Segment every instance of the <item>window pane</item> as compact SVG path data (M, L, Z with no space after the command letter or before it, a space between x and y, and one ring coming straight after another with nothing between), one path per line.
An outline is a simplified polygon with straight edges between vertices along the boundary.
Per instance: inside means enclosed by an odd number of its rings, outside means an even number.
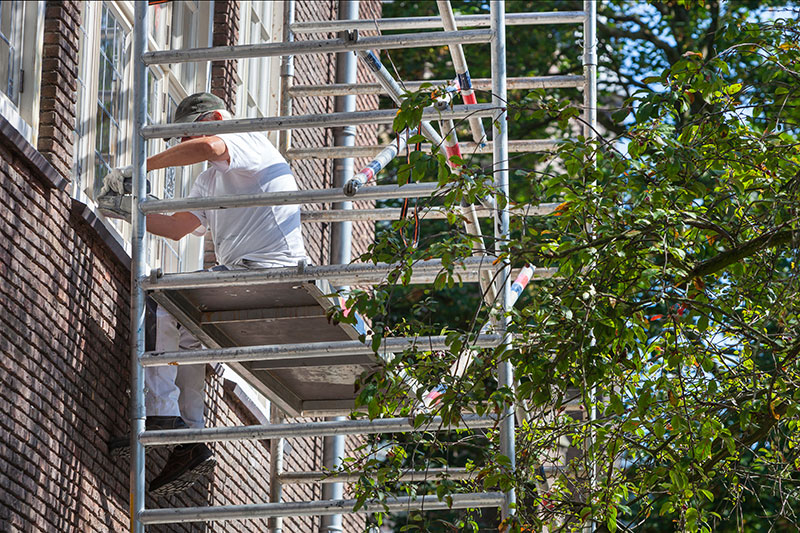
M166 18L168 14L167 4L157 4L148 7L149 18L148 16L149 33L156 43L157 48L162 49L166 48L166 29L168 22Z
M15 105L19 106L19 93L21 81L21 71L23 47L23 35L25 2L0 2L0 89Z
M96 166L95 181L95 191L99 189L108 170L121 165L120 156L123 152L123 136L121 128L126 108L123 90L123 74L127 60L126 42L127 34L104 2L102 9L100 35L98 74L97 117L95 146Z
M240 64L243 68L242 76L245 81L245 95L244 102L245 114L249 117L266 116L268 112L270 72L271 58L251 58L242 60ZM266 43L271 41L269 30L271 22L272 6L270 2L250 2L248 10L249 20L243 24L242 43Z
M195 2L180 1L172 1L173 11L171 45L171 49L185 49L198 47L197 30L198 19L197 8ZM173 65L172 68L185 90L190 94L195 92L197 64L190 62Z
M88 124L89 119L85 115L82 104L87 90L86 81L84 78L84 64L87 59L87 53L81 53L79 63L77 74L76 109L76 119L73 132L73 167L72 171L76 186L75 190L83 190L87 185L84 176L84 172L86 168L86 154L82 153L80 139L87 134ZM81 17L81 23L79 27L79 50L84 51L87 41L86 24L85 20L86 6L82 4L82 11L85 17Z

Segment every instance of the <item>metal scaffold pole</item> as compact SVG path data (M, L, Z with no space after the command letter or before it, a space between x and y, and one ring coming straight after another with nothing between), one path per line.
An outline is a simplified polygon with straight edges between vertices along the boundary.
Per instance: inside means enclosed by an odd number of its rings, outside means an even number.
M439 29L442 25L441 16L425 16L423 17L403 17L379 19L364 19L354 23L337 21L321 21L297 22L292 25L292 30L296 33L311 33L339 31L343 29L376 30L384 31L393 30L426 29ZM583 23L584 11L563 11L557 12L508 13L504 22L507 25L542 25ZM460 15L455 17L456 24L460 27L487 27L491 25L490 17L485 14L475 14L473 15Z
M491 66L493 85L492 92L494 104L498 109L494 118L493 130L493 165L495 186L499 189L498 196L509 196L508 146L507 98L506 69L505 3L501 0L491 0L490 7L491 28L493 36L491 43ZM500 453L510 459L509 468L513 471L516 464L515 437L515 414L514 404L503 407L499 431ZM504 335L504 345L510 344L511 337L508 331L511 296L511 268L509 262L504 260L499 280L501 287L502 316L499 327ZM495 226L497 237L495 247L502 247L509 237L509 213L507 203L498 201L497 205L506 205L502 209L498 209L498 222ZM498 369L498 387L514 391L513 369L510 361L500 361ZM505 520L515 513L516 494L513 488L506 491L502 506L501 519Z
M282 500L282 494L283 482L281 478L284 466L284 460L285 440L281 437L276 437L270 440L270 503L276 504L280 504ZM271 533L282 533L283 521L283 517L279 516L270 517L270 524ZM279 424L283 422L283 416L278 407L273 404L270 407L270 422L274 424Z
M281 57L280 86L280 116L291 116L292 108L292 97L290 92L294 79L294 55L285 55ZM284 42L290 45L294 40L294 35L292 29L292 23L294 22L295 6L294 0L284 0L283 5ZM285 129L279 132L279 150L285 157L291 146L291 129Z
M319 114L253 118L158 125L148 126L143 129L143 136L148 139L202 135L214 135L222 133L237 133L255 131L271 131L278 130L344 126L356 124L391 124L396 116L396 110L390 109L361 111L323 115ZM452 120L459 120L471 117L491 117L495 111L491 105L483 104L470 105L456 105L446 110L440 110L432 107L423 109L423 121L439 120L443 117Z
M251 44L219 47L147 52L143 58L146 65L207 61L283 56L289 54L300 55L345 52L357 50L382 49L396 49L443 45L460 42L470 44L486 43L492 38L489 30L466 30L450 32L430 32L372 37L363 37L354 42L343 39L333 39L317 41L300 41L276 43Z
M374 145L370 146L356 146L352 148L340 147L292 148L288 154L288 160L331 158L330 159L353 157L372 157L387 147L384 145ZM553 150L560 144L553 140L543 140L523 140L509 141L509 151L518 153L545 152ZM482 146L469 142L460 142L462 153L466 155L479 154L492 154L493 148L491 141ZM423 143L420 147L420 151L427 152L433 148L432 144ZM581 81L581 88L584 82Z
M483 416L472 414L462 414L459 420L445 421L441 416L434 417L421 426L415 426L412 418L385 418L314 422L300 422L288 424L270 424L258 426L243 426L146 431L141 437L142 442L147 445L160 446L172 444L182 444L200 442L213 442L251 440L261 440L279 438L298 438L340 435L361 435L387 433L402 433L414 430L421 432L429 432L485 429L494 427L498 421L494 416Z
M584 76L584 118L585 122L584 133L587 143L597 138L597 47L596 24L596 0L584 0L585 17L584 24L584 56L583 60Z
M597 128L597 47L596 24L596 0L584 0L584 47L583 66L585 82L584 89L584 109L583 116L584 122L583 131L586 144L590 147L594 145L598 135ZM588 477L589 484L587 497L590 497L596 485L597 479L597 468L595 451L591 449L594 445L596 436L593 424L597 417L597 389L593 386L588 393L590 404L587 409L588 429L588 437L585 449L589 454L588 461L589 470ZM591 515L584 524L584 533L590 533L595 531L595 523Z
M350 264L352 249L352 221L331 223L330 264ZM346 439L342 434L323 438L323 467L329 471L335 471L341 466L345 453ZM344 52L336 55L336 83L352 84L357 81L357 57L352 53ZM333 160L333 188L342 188L347 180L353 175L354 158ZM334 146L351 147L355 145L357 128L354 124L335 129ZM341 533L343 522L342 514L320 515L320 533ZM358 19L359 0L338 0L338 19L350 21ZM354 112L356 108L356 94L335 97L334 108L335 112ZM344 483L323 484L322 500L340 500L344 496ZM352 202L333 203L333 209L352 210ZM334 417L327 420L342 421L344 417ZM346 286L341 289L350 289ZM339 37L345 38L344 34Z
M147 99L147 79L146 70L141 58L147 47L147 2L136 2L135 7L133 50L134 60L134 125L133 152L133 193L131 275L131 398L130 406L131 426L131 451L130 502L131 520L130 529L132 533L145 533L140 517L145 509L145 452L139 436L145 429L145 414L144 370L140 360L145 350L145 292L140 283L146 272L145 232L146 228L145 216L138 208L139 200L146 198L146 143L140 132L146 121Z
M302 502L289 502L281 504L255 504L228 506L167 508L147 510L142 517L147 525L156 524L202 522L279 517L294 517L341 513L343 509L354 509L358 503L356 499L345 500ZM487 492L478 494L454 494L446 501L440 501L436 495L429 495L413 497L389 497L379 502L370 501L362 505L358 511L349 511L360 513L391 513L415 511L441 511L461 509L498 507L503 498L502 493Z
M338 83L337 84L315 85L295 85L290 90L290 94L294 97L318 97L322 96L355 95L388 94L379 83L354 83L350 84ZM564 88L582 88L584 84L584 78L580 75L552 75L548 76L519 77L507 78L508 90ZM429 84L435 87L447 86L453 80L436 79L421 81L404 81L403 86L407 91L418 91L423 84ZM473 90L491 91L491 79L485 78L471 79Z

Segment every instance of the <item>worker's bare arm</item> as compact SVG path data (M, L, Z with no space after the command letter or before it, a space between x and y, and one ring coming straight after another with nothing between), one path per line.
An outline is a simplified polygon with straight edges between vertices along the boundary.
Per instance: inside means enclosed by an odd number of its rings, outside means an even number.
M151 171L169 167L191 165L205 161L216 161L229 160L229 155L226 143L218 136L206 136L186 140L160 153L149 157L147 161L147 170Z
M167 215L152 213L146 215L146 219L147 231L157 235L175 240L179 240L193 231L202 224L196 216L189 212L179 212L171 215Z

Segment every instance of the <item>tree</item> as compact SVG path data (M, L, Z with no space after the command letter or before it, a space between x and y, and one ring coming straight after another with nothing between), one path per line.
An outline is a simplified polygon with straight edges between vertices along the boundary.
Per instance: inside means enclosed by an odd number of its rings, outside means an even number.
M724 4L675 1L640 9L627 2L604 3L605 63L617 68L603 95L617 109L602 118L606 131L600 142L564 141L555 155L559 164L533 159L518 171L514 202L562 202L555 217L516 217L510 242L495 243L494 253L518 266L527 262L559 269L555 279L534 284L512 313L514 342L510 350L483 351L465 376L448 378L448 368L491 311L477 306L462 328L450 330L450 349L442 355L409 350L366 381L359 399L371 416L412 410L414 402L396 371L401 368L426 386L447 385L437 412L449 420L466 410L496 412L509 401L525 406L525 418L518 430L517 469L508 468L490 431L483 450L471 449L479 481L485 488L518 489L520 506L510 529L573 528L590 519L602 530L699 531L745 530L797 524L800 355L797 264L798 143L797 119L800 27L792 20L759 21L746 13L749 3ZM472 236L456 231L443 232L430 247L416 247L400 237L412 221L396 221L372 249L367 259L400 261L394 283L351 296L351 304L372 318L376 335L441 331L442 321L420 321L413 305L404 317L391 314L394 298L415 261L434 254L448 259L437 290L457 282L451 265L471 254ZM457 176L449 172L444 157L420 153L396 172L436 175L458 186L440 200L456 220L461 199L473 200L494 188L479 159L464 161L469 170ZM578 114L562 97L536 91L509 104L509 112L539 121L542 132ZM562 449L564 438L583 452L561 468L554 484L545 490L537 479L544 458ZM358 463L389 479L420 447L394 448L386 460ZM514 390L497 389L488 375L501 359L513 362L519 386ZM563 405L572 394L599 414L592 422ZM425 437L424 460L437 457L437 440ZM363 485L362 499L381 493L381 487ZM440 489L440 498L460 488L452 482ZM445 527L420 520L409 523L437 530ZM425 105L424 90L416 105Z

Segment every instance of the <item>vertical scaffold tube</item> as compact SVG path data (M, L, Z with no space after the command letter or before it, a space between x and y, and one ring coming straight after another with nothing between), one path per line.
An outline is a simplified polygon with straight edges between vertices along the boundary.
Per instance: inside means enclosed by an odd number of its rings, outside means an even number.
M449 48L456 73L459 87L462 98L465 104L475 104L477 103L463 48L461 44L449 44ZM437 0L437 4L445 31L457 31L456 21L449 0ZM486 136L482 121L479 117L474 117L469 119L473 141L480 146L486 145Z
M270 502L279 503L282 499L282 484L279 478L283 471L284 453L284 439L273 439L270 444ZM293 84L294 76L294 59L292 55L288 55L281 58L280 87L280 115L285 117L291 115L292 109L292 101L289 90ZM283 0L283 15L284 41L291 42L295 39L291 28L295 15L295 0ZM279 151L286 157L291 146L291 129L286 129L280 132ZM282 533L283 517L272 517L269 524L271 533ZM270 420L274 423L280 423L283 414L272 404Z
M490 18L493 37L491 43L491 59L493 103L498 109L493 125L493 167L498 195L508 198L509 190L507 113L505 108L507 100L506 63L505 2L500 0L491 0L490 5ZM513 404L503 407L499 436L501 453L509 459L512 472L516 468L515 445L515 410ZM502 313L500 328L504 336L504 345L508 345L511 339L508 331L511 296L510 264L505 260L497 280L501 283ZM496 226L496 247L503 247L509 236L509 215L507 202L497 203L506 206L496 211L499 220ZM510 361L501 361L498 370L498 387L510 390L514 389L513 369ZM515 513L516 497L514 488L507 491L500 518L504 520Z
M280 476L283 472L284 462L284 453L285 439L281 438L270 439L270 503L280 503L282 500L282 484ZM270 533L282 533L283 517L271 517L269 523ZM273 403L270 408L270 423L275 424L280 424L283 420L283 415Z
M138 436L145 430L145 412L144 371L140 362L145 350L145 293L140 284L146 273L145 238L146 226L144 214L138 208L140 200L146 198L146 143L140 133L145 124L148 97L146 69L142 60L147 44L147 2L136 2L134 16L133 60L134 76L133 94L134 98L133 181L131 253L131 400L130 405L131 427L130 520L130 532L135 533L144 533L144 527L139 518L145 507L145 452Z
M597 47L596 24L596 0L584 0L584 10L586 14L584 25L584 77L585 81L584 94L584 135L587 141L594 140L597 135Z
M352 222L333 222L331 235L330 264L345 264L350 262ZM354 84L357 80L357 59L351 52L337 53L336 60L336 83ZM348 179L353 175L354 162L353 158L334 159L333 168L333 188L343 187ZM356 126L352 125L335 128L334 145L350 147L355 146ZM359 0L340 0L338 4L339 20L353 20L358 19ZM334 112L352 112L356 110L356 94L352 94L344 96L336 96L334 100ZM352 202L334 203L332 208L341 210L352 209Z
M350 263L352 251L352 221L333 223L331 227L331 241L329 258L331 264L345 264ZM337 435L323 438L323 466L326 471L335 471L341 466L345 451L345 436ZM336 83L354 84L357 80L357 59L352 53L344 52L336 55ZM352 158L334 160L333 187L343 187L346 180L353 174L354 162ZM355 20L359 18L359 0L338 0L338 20ZM356 126L350 125L335 129L334 146L355 146ZM343 524L342 514L320 516L320 533L341 533ZM322 500L343 500L344 488L343 483L332 483L322 485ZM351 112L356 110L356 95L335 96L334 107L336 112ZM343 202L332 205L333 209L352 209L352 202ZM344 417L335 417L328 420L344 420ZM347 33L343 32L342 37L347 37Z
M292 101L289 89L293 86L294 76L294 57L291 55L281 57L280 88L280 115L284 117L290 116L292 112ZM283 21L284 41L288 43L294 41L294 35L291 29L291 25L294 21L295 11L295 0L284 0L283 5ZM279 145L279 150L285 158L291 146L291 129L285 129L280 132Z
M585 83L584 88L584 137L586 143L592 145L597 137L597 47L596 24L596 0L584 0L584 49L583 66ZM595 441L595 435L593 423L597 418L597 402L598 398L596 389L592 387L588 392L589 402L587 406L588 436L585 448L587 453L594 454L592 449ZM597 476L597 465L594 457L589 457L589 497L596 486ZM583 531L589 533L595 531L595 521L590 516L584 524Z

